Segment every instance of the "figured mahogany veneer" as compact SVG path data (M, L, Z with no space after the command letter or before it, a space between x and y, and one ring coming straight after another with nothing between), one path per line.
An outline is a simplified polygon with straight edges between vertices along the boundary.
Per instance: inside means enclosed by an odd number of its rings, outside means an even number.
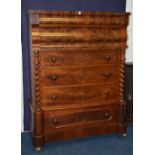
M118 84L114 83L114 85L105 85L101 84L85 85L72 86L54 87L43 87L42 90L41 100L42 102L42 106L51 106L60 105L58 106L76 104L80 105L83 104L87 106L88 105L92 103L105 104L106 104L106 101L116 101L118 98L118 91L117 93L118 88Z
M74 49L76 50L58 51L42 51L41 54L41 63L43 67L54 67L54 66L58 67L71 66L69 67L75 66L88 65L88 66L93 64L98 65L116 64L118 62L119 58L119 50L107 50L103 52L103 50L102 49L96 50L89 50L87 49L85 50L81 48L81 49L78 50Z
M33 143L35 147L39 147L51 141L67 139L86 136L90 135L112 133L126 133L126 123L125 112L126 105L124 99L124 56L125 52L127 35L126 28L128 24L128 19L129 13L117 13L95 12L67 11L48 11L34 10L29 12L30 22L30 51L31 73L32 102L31 103L31 123L33 135Z
M111 66L98 66L80 67L61 67L46 68L41 71L41 75L42 87L47 86L53 86L68 85L72 85L83 84L88 83L86 84L93 83L104 83L117 81L118 83L118 68L113 65Z
M108 107L101 108L101 107L97 109L96 108L92 109L80 109L78 108L71 111L72 110L59 110L50 112L45 112L44 115L44 125L45 123L44 129L46 133L52 132L56 130L58 127L58 129L71 126L75 126L79 127L85 125L90 125L94 123L102 122L104 123L111 122L115 122L117 117L116 116L117 113L116 110L115 106L113 106L106 108Z

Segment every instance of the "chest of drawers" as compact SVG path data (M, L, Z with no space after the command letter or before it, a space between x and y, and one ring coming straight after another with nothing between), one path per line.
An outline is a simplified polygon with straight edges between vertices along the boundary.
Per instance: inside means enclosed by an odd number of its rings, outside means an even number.
M32 10L29 12L30 22L30 51L31 89L32 99L30 104L31 110L31 127L33 135L33 144L38 150L42 145L52 141L61 140L98 134L119 133L126 133L126 121L125 117L126 105L124 99L124 59L127 35L126 28L128 24L128 19L129 13L116 13L94 12L68 11L50 11Z

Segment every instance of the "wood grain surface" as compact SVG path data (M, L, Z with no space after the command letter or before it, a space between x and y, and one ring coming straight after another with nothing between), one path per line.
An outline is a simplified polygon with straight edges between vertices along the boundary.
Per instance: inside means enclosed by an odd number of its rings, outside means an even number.
M126 106L124 99L124 66L126 42L127 38L127 33L126 29L128 24L129 13L95 12L71 11L29 10L30 24L30 41L31 83L32 99L31 108L32 118L31 123L33 135L33 143L35 147L39 147L51 141L68 139L98 134L115 133L126 133L126 116L125 112Z

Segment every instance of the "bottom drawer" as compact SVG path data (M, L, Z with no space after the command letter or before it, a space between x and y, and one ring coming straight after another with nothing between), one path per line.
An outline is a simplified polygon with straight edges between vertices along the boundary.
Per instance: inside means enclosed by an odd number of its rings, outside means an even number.
M105 123L109 123L116 122L117 114L117 109L115 105L109 105L111 106L97 107L91 108L87 108L64 110L60 110L44 112L44 130L46 133L49 132L56 131L54 130L75 126L83 126L94 123L101 123L101 122Z
M44 138L44 142L47 143L54 141L66 140L75 138L79 138L89 136L103 134L101 135L105 134L116 133L121 132L118 129L118 124L116 123L104 123L100 122L102 123L91 124L79 127L78 128L75 126L69 128L65 128L60 130L56 130L55 132L45 133Z

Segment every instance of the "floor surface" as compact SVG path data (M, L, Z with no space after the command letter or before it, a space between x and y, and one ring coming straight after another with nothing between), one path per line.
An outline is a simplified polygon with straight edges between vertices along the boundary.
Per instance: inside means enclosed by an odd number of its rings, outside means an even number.
M44 145L41 151L38 152L33 148L32 143L32 136L30 132L26 132L21 134L21 155L132 155L133 149L133 129L131 125L128 128L127 136L125 137L120 136L122 135L117 134L103 135L93 136L85 138L75 139L66 141L54 142Z

